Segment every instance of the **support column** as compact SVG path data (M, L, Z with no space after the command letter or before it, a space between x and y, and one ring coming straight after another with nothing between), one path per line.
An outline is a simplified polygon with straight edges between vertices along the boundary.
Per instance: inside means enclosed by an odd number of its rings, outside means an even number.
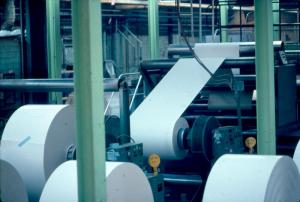
M276 137L275 114L275 100L274 77L274 63L273 40L273 24L272 5L272 1L268 0L255 0L255 26L256 48L256 79L257 99L256 103L257 119L257 130L258 152L260 154L270 154L268 155L276 154Z
M199 0L199 36L198 39L199 37L199 42L202 43L202 0Z
M24 78L48 78L47 58L47 54L46 25L46 0L33 1L31 0L25 0L25 27L26 31L24 43L24 62L25 66L24 73ZM49 101L48 97L48 93L39 93L38 95L32 94L25 94L25 103L33 103L37 104L42 103L46 103Z
M148 33L149 37L150 55L150 59L157 59L159 56L159 11L158 4L157 0L148 0Z
M280 40L280 25L279 27L280 21L280 4L279 0L273 0L273 7L272 5L273 11L273 25L274 23L273 30L274 28L273 33L274 40Z
M58 0L46 0L46 14L47 36L47 47L48 77L53 79L57 78L61 78L62 58L61 36L60 33L60 1ZM62 103L62 94L57 92L58 93L50 93L49 100L50 103Z
M228 7L227 2L222 2L224 3L220 3L220 12L221 28L221 42L227 42L228 40L228 30L227 30L222 26L227 26L228 24Z
M79 201L106 201L105 159L105 139L103 113L104 104L103 101L103 66L102 43L102 38L101 5L98 0L72 0L72 25L74 56L75 78L75 103L76 109L77 155L78 185L78 197Z

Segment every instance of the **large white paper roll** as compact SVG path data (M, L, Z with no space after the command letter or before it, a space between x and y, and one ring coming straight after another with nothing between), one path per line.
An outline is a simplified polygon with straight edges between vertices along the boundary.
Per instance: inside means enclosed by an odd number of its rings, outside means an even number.
M17 171L11 164L6 161L2 160L0 160L0 200L3 202L28 202L28 197L25 185L21 177Z
M186 120L180 118L183 113L211 77L209 73L203 68L199 64L195 59L180 59L164 77L151 92L133 113L130 117L131 129L131 137L137 142L143 143L144 155L147 156L152 153L157 153L164 159L183 159L186 155L186 151L180 150L177 141L178 129L188 127ZM224 58L203 58L203 62L213 74L224 60Z
M106 180L107 202L153 202L154 200L151 189L150 185L145 175L139 167L134 164L130 163L112 162L106 162ZM77 173L76 161L68 161L59 166L53 173L48 180L43 190L40 200L40 202L58 202L62 201L69 202L78 202Z
M62 105L26 105L15 111L8 121L4 130L0 150L1 154L0 158L9 162L18 172L25 184L29 197L30 201L37 201L39 198L43 187L47 179L55 168L66 160L66 152L68 147L75 144L74 110L72 106Z
M298 168L299 173L300 175L300 141L299 141L294 152L293 159L296 164Z
M298 171L296 165L290 157L284 156L242 155L237 155L227 154L219 158L213 167L210 173L206 184L203 198L203 202L209 202L232 201L236 202L240 201L245 202L277 202L281 201L298 202L300 199L300 191L299 193L300 181Z

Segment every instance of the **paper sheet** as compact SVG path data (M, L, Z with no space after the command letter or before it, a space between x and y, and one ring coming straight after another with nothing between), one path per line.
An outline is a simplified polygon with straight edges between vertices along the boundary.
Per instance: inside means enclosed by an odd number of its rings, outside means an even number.
M238 58L239 56L239 44L237 43L196 43L195 46L194 50L196 55L201 58L215 58L219 57L228 58Z
M183 159L186 155L186 151L179 149L177 142L177 136L179 129L188 127L186 120L180 117L211 77L205 69L201 67L195 59L180 59L164 77L151 92L134 112L130 117L131 127L131 137L137 142L143 143L144 153L145 156L155 153L159 154L163 159ZM213 74L217 70L224 60L224 58L203 58L203 62L210 70Z

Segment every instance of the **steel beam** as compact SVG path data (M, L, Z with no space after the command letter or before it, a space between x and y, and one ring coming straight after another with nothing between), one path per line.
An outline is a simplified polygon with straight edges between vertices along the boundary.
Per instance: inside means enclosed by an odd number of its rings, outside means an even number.
M103 92L103 87L102 83L103 73L102 37L101 6L100 2L96 0L72 0L72 25L74 56L75 78L75 93L77 145L77 159L78 181L78 197L79 201L106 201L105 159L105 139L103 113L104 113Z
M221 42L227 42L228 40L228 30L225 30L227 29L223 27L228 25L228 2L222 2L224 3L220 3L220 12L221 28Z
M257 115L257 128L258 136L257 134L258 150L258 154L270 154L268 155L276 154L276 138L275 115L275 100L274 77L274 65L273 38L273 24L272 5L272 1L268 0L255 0L255 26L256 48L256 72L257 80L256 78L257 100L257 109L256 107Z
M280 40L280 34L281 36L280 31L280 3L279 1L281 0L273 0L273 7L272 5L273 11L273 34L274 40Z
M157 0L148 0L148 29L149 41L150 55L150 59L157 59L159 56L159 11L158 4Z
M199 0L199 36L198 39L199 37L199 42L202 43L202 0Z
M52 79L59 78L61 77L62 57L61 37L60 32L60 1L58 0L46 0L46 14L47 36L47 51L48 73L48 77ZM49 102L52 103L62 103L62 94L57 92L58 93L50 93L49 96Z

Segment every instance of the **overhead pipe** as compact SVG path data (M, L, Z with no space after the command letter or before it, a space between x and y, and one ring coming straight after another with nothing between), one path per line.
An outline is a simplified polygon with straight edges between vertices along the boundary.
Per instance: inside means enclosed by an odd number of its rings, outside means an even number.
M74 83L73 79L1 79L0 82L0 91L10 91L31 92L72 92L74 89ZM103 82L103 88L105 92L115 92L119 90L119 84L120 80L118 79L104 79Z

